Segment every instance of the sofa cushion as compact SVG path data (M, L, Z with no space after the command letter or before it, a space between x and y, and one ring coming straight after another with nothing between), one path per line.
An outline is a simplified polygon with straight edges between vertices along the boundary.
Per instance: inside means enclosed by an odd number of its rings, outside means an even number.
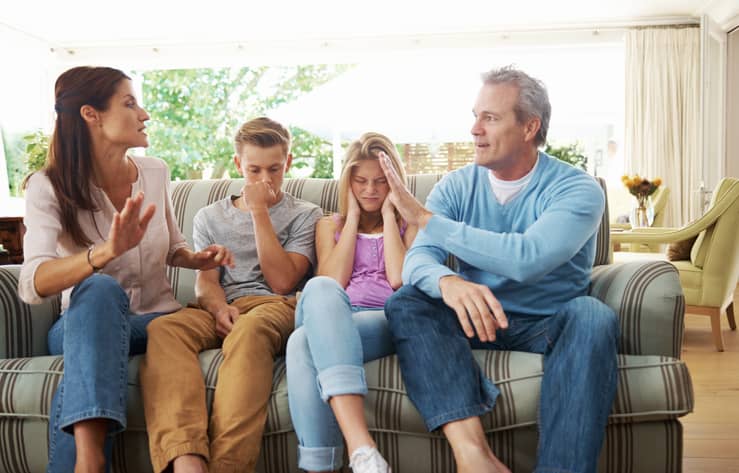
M610 420L613 424L673 419L692 410L692 387L685 363L669 357L619 355L619 389ZM530 353L477 350L474 356L487 375L496 382L501 394L493 410L482 418L486 431L499 431L535 424L542 371L542 356ZM48 418L51 399L63 372L63 362L61 357L48 356L31 358L0 360L0 417L25 417ZM366 373L369 390L367 398L369 428L373 430L411 432L420 435L427 435L422 419L406 396L396 356L391 356L366 364ZM269 435L293 429L288 410L286 380L283 358L275 363L273 389L265 434ZM138 368L141 356L132 358L129 367L128 431L145 431L145 424L138 380ZM206 380L208 406L210 406L222 357L221 350L210 350L200 354L200 364ZM250 382L246 376L243 383Z
M42 304L34 305L25 304L18 296L17 291L20 266L11 265L9 266L0 266L0 358L18 358L43 355L48 355L46 334L58 317L61 305L61 296L47 297Z
M701 305L702 297L704 293L704 280L703 269L692 264L691 261L673 261L672 264L678 269L679 273L680 282L685 298L687 304L692 305Z

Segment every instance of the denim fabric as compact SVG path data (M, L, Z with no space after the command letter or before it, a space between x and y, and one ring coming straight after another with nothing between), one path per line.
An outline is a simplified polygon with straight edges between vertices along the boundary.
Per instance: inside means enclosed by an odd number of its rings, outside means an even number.
M545 355L539 414L539 441L536 472L596 472L599 453L603 442L607 420L616 393L618 324L614 311L593 297L578 297L566 303L554 314L547 316L508 314L509 328L497 332L495 342L481 342L477 337L469 339L464 335L455 313L440 299L434 299L412 286L404 286L388 300L385 307L408 395L423 417L429 430L434 430L449 422L483 414L491 409L499 392L492 382L486 378L473 358L472 349L510 350L538 353Z
M49 460L47 471L51 473L73 472L76 458L73 425L80 421L98 418L111 419L110 432L105 444L106 470L110 472L112 451L112 435L125 429L129 355L142 354L146 349L146 327L150 321L162 314L135 315L130 313L128 297L118 282L112 277L96 273L81 282L72 291L69 307L49 331L47 339L50 355L64 355L64 374L52 401L50 417Z
M296 329L289 339L286 354L289 403L291 415L299 443L299 468L312 471L331 471L341 468L343 460L343 438L337 422L331 409L327 402L330 397L345 394L367 394L367 389L363 364L393 353L394 349L384 314L382 309L351 306L348 295L336 281L327 277L317 277L310 280L305 287L296 310Z

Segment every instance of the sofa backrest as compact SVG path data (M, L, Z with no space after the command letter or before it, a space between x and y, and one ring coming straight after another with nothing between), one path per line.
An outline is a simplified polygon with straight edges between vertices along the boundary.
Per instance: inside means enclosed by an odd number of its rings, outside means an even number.
M238 195L243 185L243 179L227 179L225 180L207 180L173 181L170 187L174 210L179 226L188 242L192 246L193 217L199 209L230 195ZM322 208L327 215L338 210L338 181L333 179L295 178L284 180L283 190L298 198L314 203ZM176 297L183 305L194 299L194 290L195 272L189 269L169 267L168 274ZM430 191L442 176L441 174L409 175L408 184L410 191L423 203Z
M192 245L192 224L195 213L201 208L230 195L237 195L243 185L243 179L229 179L225 180L208 180L174 181L171 185L171 193L175 214L179 225L189 244ZM297 197L318 204L327 215L338 210L338 181L333 179L295 178L285 180L283 190ZM189 269L169 267L168 273L175 295L180 302L184 304L194 299L194 290L195 272ZM441 178L441 174L408 175L408 187L417 199L423 203L433 187ZM608 264L610 242L609 238L608 211L606 207L599 232L595 265ZM599 182L605 192L605 182L598 177Z

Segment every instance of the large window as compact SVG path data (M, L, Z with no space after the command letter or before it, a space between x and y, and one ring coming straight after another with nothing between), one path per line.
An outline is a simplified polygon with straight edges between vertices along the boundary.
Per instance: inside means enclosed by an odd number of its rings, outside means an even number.
M490 68L513 64L543 81L548 88L553 109L549 135L549 143L556 148L574 148L587 158L587 168L592 174L619 173L622 167L620 152L623 132L624 74L623 45L617 43L589 46L531 47L443 51L432 54L399 56L384 60L362 63L293 102L277 108L274 112L279 118L310 131L328 141L343 143L371 130L385 133L396 142L405 158L409 172L445 172L471 161L473 154L469 129L472 123L471 109L480 84L480 73Z
M623 46L622 42L587 45L558 46L534 45L503 48L472 48L398 53L351 64L264 66L213 69L133 70L144 104L153 118L149 125L151 146L145 153L167 159L174 178L219 177L230 174L232 153L231 139L239 123L264 113L290 126L295 136L295 176L329 177L338 171L344 146L365 131L378 131L395 141L410 173L447 172L473 160L470 131L474 99L480 86L480 74L490 68L513 64L545 82L553 108L548 141L554 148L567 149L586 158L586 169L593 174L619 176L623 166L621 158L623 127L624 77ZM6 130L5 146L11 189L18 195L18 182L25 173L20 156L26 146L19 137L34 130Z

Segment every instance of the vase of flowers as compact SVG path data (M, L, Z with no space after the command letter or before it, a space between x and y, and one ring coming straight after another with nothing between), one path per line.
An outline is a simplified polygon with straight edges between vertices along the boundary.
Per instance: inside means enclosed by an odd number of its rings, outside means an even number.
M632 227L650 227L654 219L654 211L651 202L650 196L658 189L662 182L661 178L655 178L651 180L637 175L632 176L624 175L621 180L630 193L636 197L636 205L632 210L630 221Z

